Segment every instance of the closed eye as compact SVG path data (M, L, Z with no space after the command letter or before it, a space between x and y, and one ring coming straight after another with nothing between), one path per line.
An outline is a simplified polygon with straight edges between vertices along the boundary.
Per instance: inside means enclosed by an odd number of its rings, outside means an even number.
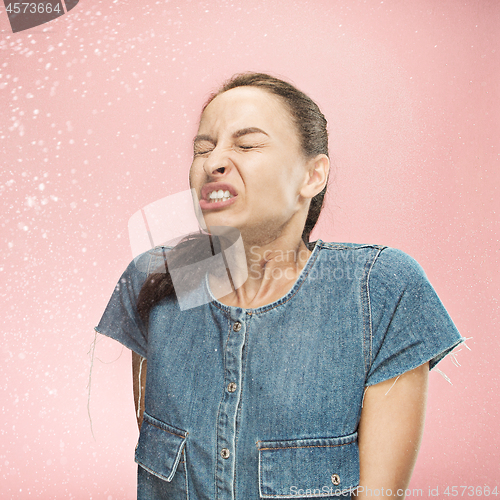
M237 148L244 151L254 150L258 150L264 147L265 145L266 144L259 143L255 143L253 144L242 144L236 145Z
M195 144L194 151L194 156L202 156L208 154L214 149L214 145L212 144L208 144L204 143L206 144Z

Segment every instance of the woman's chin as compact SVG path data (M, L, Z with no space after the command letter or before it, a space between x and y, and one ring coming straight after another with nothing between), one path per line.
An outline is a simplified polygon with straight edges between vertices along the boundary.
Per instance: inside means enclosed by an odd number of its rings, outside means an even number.
M215 228L216 227L227 227L234 228L239 230L239 226L235 223L235 219L225 214L211 212L204 214L204 220L209 231L211 227Z

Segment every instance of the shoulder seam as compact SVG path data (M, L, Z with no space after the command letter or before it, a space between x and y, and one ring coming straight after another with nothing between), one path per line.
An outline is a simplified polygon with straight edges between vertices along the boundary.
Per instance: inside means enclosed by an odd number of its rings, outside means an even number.
M327 242L322 242L321 245L322 248L333 250L357 250L371 248L379 249L381 250L388 247L383 245L373 244L353 244L353 246L347 244Z
M372 306L371 302L369 282L372 269L380 254L385 247L378 247L378 251L374 257L372 261L366 277L366 284L368 307L368 311L369 333L369 361L365 376L367 375L372 363L373 332L372 317Z

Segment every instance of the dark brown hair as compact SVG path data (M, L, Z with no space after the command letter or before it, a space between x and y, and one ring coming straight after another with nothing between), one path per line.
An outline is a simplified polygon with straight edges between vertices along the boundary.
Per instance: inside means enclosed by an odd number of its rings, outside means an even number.
M260 88L280 98L293 119L301 141L301 146L304 157L308 159L321 154L328 155L328 145L327 122L324 116L314 101L305 94L289 83L264 73L253 73L249 72L235 75L223 84L218 91L212 94L204 105L203 110L219 95L234 88L247 86ZM149 275L142 287L138 297L137 308L139 314L146 324L151 308L159 301L175 292L165 258L165 265L161 272L156 272ZM201 246L200 239L210 238L210 244L213 249L213 242L210 235L196 234L188 236L172 249L169 256L170 263L178 259L186 265L199 262L198 250ZM312 198L302 235L304 242L308 244L310 234L315 226L323 206L326 189L326 184L322 191Z

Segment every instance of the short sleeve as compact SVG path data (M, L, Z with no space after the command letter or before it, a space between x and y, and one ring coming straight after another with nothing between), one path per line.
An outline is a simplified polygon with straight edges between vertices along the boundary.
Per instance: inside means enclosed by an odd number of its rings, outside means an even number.
M428 362L431 369L465 339L461 336L434 289L428 280L421 266L412 258L400 250L385 248L380 253L374 263L369 274L368 291L370 314L370 338L368 370L365 385L369 386L397 376Z
M120 278L113 292L106 308L95 330L99 333L103 334L116 340L143 357L147 357L147 328L139 316L137 310L137 299L142 286L147 277L151 259L149 254L145 253L130 263Z

